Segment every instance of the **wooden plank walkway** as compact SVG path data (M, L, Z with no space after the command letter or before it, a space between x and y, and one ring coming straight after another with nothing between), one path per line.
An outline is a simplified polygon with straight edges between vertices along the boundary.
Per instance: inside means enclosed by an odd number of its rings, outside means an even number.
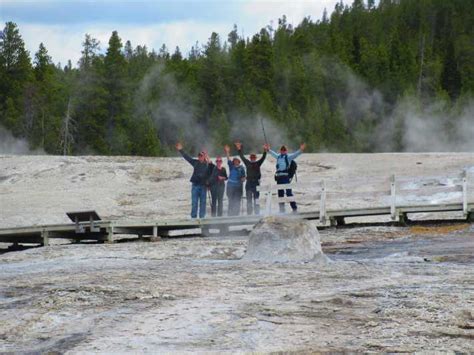
M81 222L84 229L84 233L77 233L75 224L48 225L0 229L0 242L19 244L34 244L49 245L49 240L55 238L69 239L74 241L91 240L113 242L116 235L152 236L156 237L169 236L170 231L199 229L203 232L210 229L217 229L221 233L225 233L233 226L252 226L260 220L263 216L241 216L237 217L223 217L199 219L185 219L165 220L103 221L95 222L94 226L99 231L91 232L89 222ZM370 216L391 215L391 206L385 207L357 208L352 209L326 210L326 217L335 224L343 224L345 218ZM397 211L402 222L407 213L429 213L442 212L463 211L463 203L452 203L450 204L429 204L413 206L398 206ZM320 220L320 211L297 213L299 217L310 220ZM468 221L474 221L474 203L468 203Z
M389 215L393 221L405 222L408 214L415 213L462 212L468 221L474 222L474 208L472 179L469 179L470 173L464 171L459 175L452 177L397 178L393 176L377 181L388 182L381 192L366 188L371 186L365 178L359 179L365 183L363 191L351 191L331 190L331 182L320 181L283 185L262 186L258 188L262 192L261 201L264 215L276 214L272 209L272 201L283 202L298 200L303 197L310 200L310 206L315 206L314 211L297 213L299 217L310 220L318 220L323 224L330 220L331 225L344 224L345 218L354 217ZM238 217L223 217L199 219L186 218L169 220L163 219L152 220L114 221L94 220L63 224L8 228L0 229L0 243L49 245L50 239L59 238L75 241L93 240L113 243L117 235L127 235L161 237L168 236L174 231L197 230L197 234L207 234L212 229L224 234L228 232L230 227L241 226L254 226L263 216L240 216ZM373 197L386 197L386 201L369 207L332 209L327 207L328 199L347 201L367 197L369 193ZM458 193L459 202L441 203L433 203L428 197L443 193ZM404 194L425 194L429 200L422 203L398 205L397 201L404 201ZM277 198L275 192L283 188L303 189L303 196ZM450 181L433 186L433 181L441 181ZM354 184L354 179L349 179L350 184ZM344 182L338 181L339 186L343 186Z

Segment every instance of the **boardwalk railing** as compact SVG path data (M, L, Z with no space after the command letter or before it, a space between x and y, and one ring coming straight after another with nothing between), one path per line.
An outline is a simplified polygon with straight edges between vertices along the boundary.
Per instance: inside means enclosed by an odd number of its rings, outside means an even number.
M474 186L473 171L465 171L455 176L414 177L393 175L385 178L373 177L361 177L338 179L324 179L308 182L300 182L283 185L274 184L259 186L258 189L261 193L261 202L265 202L264 214L269 215L279 211L273 211L273 204L276 198L277 203L285 203L295 201L303 208L298 208L298 216L310 220L318 220L324 224L329 220L331 224L345 224L345 217L352 217L388 215L394 220L406 221L408 213L461 212L469 221L474 221ZM148 220L117 220L79 221L69 224L20 227L0 229L0 242L17 244L22 243L31 243L48 245L51 238L63 238L76 241L93 240L108 242L113 242L116 235L161 236L169 236L172 231L199 229L204 234L211 229L217 229L222 233L226 233L232 225L239 227L256 224L262 216L249 216L223 217L199 219L184 218L171 220L164 219ZM278 197L278 190L293 189L294 197Z
M301 202L311 205L313 212L319 212L319 220L324 224L328 218L328 205L341 206L349 211L349 205L356 203L360 211L365 209L359 205L364 202L371 204L366 209L367 215L372 215L369 210L387 208L392 220L406 219L406 213L425 212L462 211L465 218L473 211L469 211L469 205L474 199L474 181L472 171L464 170L461 174L450 176L398 176L392 175L386 178L372 177L360 177L335 180L324 179L279 185L275 184L259 186L258 189L261 193L261 199L265 201L265 214L270 215L274 213L274 200L278 203ZM293 197L278 197L278 191L292 189ZM343 216L339 216L339 221L343 221ZM337 221L336 217L331 222ZM316 211L314 207L320 207Z

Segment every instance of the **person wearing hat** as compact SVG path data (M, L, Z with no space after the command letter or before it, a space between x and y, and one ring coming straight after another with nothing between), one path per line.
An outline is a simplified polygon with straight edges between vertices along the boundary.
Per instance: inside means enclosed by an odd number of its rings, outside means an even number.
M228 178L226 170L222 163L222 156L217 156L215 165L211 163L211 172L209 182L209 187L211 195L211 214L213 217L217 216L219 217L223 215L223 199L225 188L225 182Z
M242 160L243 161L247 171L247 175L245 187L247 204L247 214L252 215L254 211L256 215L260 215L259 196L259 192L256 187L260 185L261 171L261 167L266 157L267 152L269 148L268 144L263 145L263 153L261 158L257 161L257 155L253 153L249 156L250 160L246 159L242 151L242 144L239 142L234 142L236 147L239 155Z
M289 171L292 160L295 160L298 156L302 154L306 146L304 143L300 144L300 149L293 153L289 154L286 146L282 145L280 149L280 154L279 154L269 148L269 152L273 157L277 159L276 166L275 181L276 179L277 184L289 184L290 182ZM279 205L280 213L285 213L285 203L280 201ZM294 213L298 212L297 211L297 206L295 201L291 201L290 205ZM292 189L286 189L286 196L291 197L293 196ZM285 190L281 189L282 190L278 190L278 196L283 198L285 194Z
M228 214L230 216L238 216L240 213L241 204L241 200L243 192L243 181L245 181L246 175L245 170L241 164L241 162L239 158L230 159L230 146L225 144L224 149L228 160L229 172L229 176L227 184L227 196L229 201Z
M190 181L192 183L191 196L192 207L191 208L191 218L197 218L199 209L199 218L205 218L206 212L206 205L207 185L209 178L209 158L206 151L200 151L196 160L184 152L182 144L179 141L175 146L185 160L189 162L194 168Z

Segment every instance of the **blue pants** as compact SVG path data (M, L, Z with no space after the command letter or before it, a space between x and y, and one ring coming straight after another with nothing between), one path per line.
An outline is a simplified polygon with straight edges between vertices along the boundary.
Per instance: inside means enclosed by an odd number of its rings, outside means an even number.
M191 190L192 203L191 218L197 218L198 210L198 203L199 205L199 218L205 218L206 212L206 199L207 187L203 185L193 184L192 185L192 192Z
M286 184L290 183L290 179L286 176L280 176L278 177L277 178L277 184ZM280 202L279 205L280 212L283 213L285 212L285 202ZM293 211L297 211L297 206L295 201L289 203ZM293 196L292 189L286 189L286 195L287 197L291 197ZM282 190L278 190L278 196L283 198L285 194L285 190L281 189Z

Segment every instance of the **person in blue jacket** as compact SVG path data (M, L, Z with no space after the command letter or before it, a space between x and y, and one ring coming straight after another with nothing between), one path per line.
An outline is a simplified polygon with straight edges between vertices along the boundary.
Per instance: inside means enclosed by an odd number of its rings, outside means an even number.
M205 218L206 212L206 206L207 186L209 178L209 158L206 152L204 151L199 152L197 160L193 158L184 152L182 144L179 141L175 146L185 160L189 162L194 168L190 181L192 184L191 197L192 203L191 214L191 218L197 218L199 208L199 218Z
M240 214L242 194L243 194L243 183L246 177L246 173L244 168L241 164L240 159L236 158L230 159L230 146L225 144L224 149L227 157L229 169L229 174L227 182L227 196L229 201L228 214L230 216L237 216Z
M277 161L276 164L276 168L275 179L278 184L290 184L289 170L290 166L292 160L295 160L298 156L302 154L306 146L304 143L300 144L300 149L293 153L288 153L288 148L284 145L280 147L280 155L274 151L270 149L269 152ZM293 212L296 213L297 211L297 206L295 200L289 203ZM280 201L279 205L280 213L285 213L285 203ZM292 189L286 189L286 196L289 197L293 197ZM281 189L282 190L278 190L278 196L283 198L285 194L285 190Z

